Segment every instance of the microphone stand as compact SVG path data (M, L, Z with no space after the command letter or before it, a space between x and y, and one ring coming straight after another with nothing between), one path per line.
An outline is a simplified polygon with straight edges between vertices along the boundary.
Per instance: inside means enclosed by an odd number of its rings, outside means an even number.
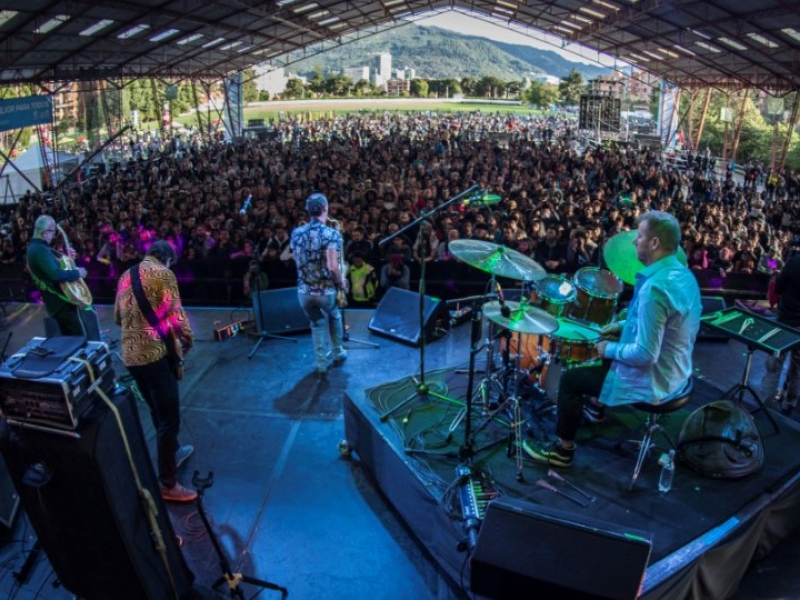
M411 402L417 397L425 398L429 396L447 402L453 402L450 398L430 389L426 381L425 358L425 351L427 339L424 323L424 297L426 289L426 262L423 258L420 267L419 294L419 317L420 335L419 358L419 379L412 378L416 386L416 391L407 398L380 415L380 419L383 423L396 412L400 410ZM469 188L428 211L424 211L414 220L393 234L379 241L379 246L384 246L392 240L415 226L420 225L417 237L420 250L422 246L422 222L438 212L454 203L479 191L480 187L477 183Z
M260 328L258 338L247 357L249 360L253 357L265 339L278 339L291 341L297 343L298 340L290 337L273 334L266 331L264 327L264 315L263 315L260 283L261 267L256 270L252 269L249 271L251 280L255 277L255 295L252 295L257 326Z
M357 343L368 347L374 349L379 349L380 345L377 343L361 339L356 338L352 338L349 334L348 327L346 320L346 308L340 306L340 312L342 319L343 332L342 337L343 342L348 342Z

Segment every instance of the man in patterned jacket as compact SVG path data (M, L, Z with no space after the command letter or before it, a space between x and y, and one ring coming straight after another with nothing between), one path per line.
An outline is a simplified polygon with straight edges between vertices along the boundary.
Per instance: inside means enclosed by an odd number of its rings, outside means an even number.
M197 498L196 492L177 482L177 469L194 450L190 445L179 447L178 440L180 417L178 381L171 364L168 350L161 334L170 328L179 341L184 353L188 352L193 343L193 335L189 321L182 307L176 278L170 267L177 257L174 250L167 241L157 241L149 249L143 261L124 272L118 283L114 314L115 322L122 327L121 345L123 362L149 407L157 435L158 475L164 500L178 502L191 502ZM152 326L141 309L134 290L131 271L138 269L142 290L158 322L161 333Z
M326 225L328 218L328 200L322 193L313 193L306 200L306 209L311 222L293 230L291 238L291 249L297 266L298 278L298 299L310 322L318 378L324 378L329 365L329 353L334 366L339 366L346 360L347 354L343 347L343 329L341 315L336 300L338 289L347 290L347 284L340 267L343 242L341 233ZM326 325L330 338L330 354L326 337Z

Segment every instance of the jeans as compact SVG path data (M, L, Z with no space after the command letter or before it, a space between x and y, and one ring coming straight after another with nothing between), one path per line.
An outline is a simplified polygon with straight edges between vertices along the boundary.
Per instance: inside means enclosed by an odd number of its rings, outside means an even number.
M343 358L346 354L343 348L343 330L341 314L336 302L336 295L335 290L330 290L324 293L310 293L298 292L299 303L306 314L310 322L317 370L324 371L328 368L328 342L325 331L326 325L329 333L333 359Z
M75 305L65 305L51 316L58 324L61 335L68 336L81 336L86 338L91 341L101 341L100 327L98 317L93 307L81 308Z
M791 351L782 353L776 357L771 355L767 357L765 365L765 373L761 383L761 400L766 403L773 404L777 395L782 371L787 354L791 356L787 378L788 391L785 401L788 406L796 406L800 392L800 347L796 346Z
M163 486L170 488L177 484L175 454L179 448L178 435L180 426L179 395L178 383L168 363L168 358L164 357L156 362L140 366L129 366L128 370L136 382L138 388L150 409L152 420L157 433L158 478Z
M557 419L556 434L561 440L574 441L583 416L583 407L585 400L585 396L599 396L604 382L612 361L605 360L602 364L595 366L578 367L564 371L560 380L557 404Z

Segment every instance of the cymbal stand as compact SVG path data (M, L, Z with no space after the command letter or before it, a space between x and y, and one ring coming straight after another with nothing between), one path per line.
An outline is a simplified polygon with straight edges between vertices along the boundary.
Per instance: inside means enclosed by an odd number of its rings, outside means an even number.
M508 438L507 453L509 457L514 456L517 470L516 479L520 482L524 480L523 471L522 440L523 422L519 392L519 383L521 371L521 333L517 331L517 346L518 350L516 354L513 384L513 389L507 401L511 404L511 419L510 430Z
M419 361L419 378L413 378L416 388L414 393L404 400L380 415L380 420L385 423L393 414L402 409L417 398L423 398L432 397L438 400L452 403L454 401L445 395L430 389L426 380L425 357L427 338L424 322L424 301L426 289L426 260L420 260L419 305L418 314L420 330ZM442 209L471 195L481 188L476 184L430 210L422 212L420 216L393 234L379 241L379 246L384 246L397 236L401 235L413 227L418 226L417 238L422 249L423 223Z

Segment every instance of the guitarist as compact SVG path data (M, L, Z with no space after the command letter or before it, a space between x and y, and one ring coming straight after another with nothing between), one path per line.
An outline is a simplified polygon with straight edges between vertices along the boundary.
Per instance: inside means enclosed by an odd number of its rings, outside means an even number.
M121 344L123 361L148 405L157 434L158 472L163 500L177 502L192 502L198 494L177 482L177 469L194 450L191 445L179 446L178 439L180 420L178 373L183 354L187 353L193 344L193 332L181 302L176 278L170 268L176 259L176 253L167 241L156 241L148 250L143 261L124 272L118 283L114 312L115 322L122 327ZM179 343L177 348L174 343L176 339Z
M33 280L41 291L47 313L58 325L61 335L70 336L82 336L95 341L100 341L100 331L97 316L92 307L83 307L71 302L61 289L61 282L74 282L86 277L87 271L80 267L73 269L64 269L59 261L59 254L50 247L57 231L56 222L51 216L41 215L35 222L33 236L27 251L27 264ZM74 251L70 251L70 258L74 258Z

